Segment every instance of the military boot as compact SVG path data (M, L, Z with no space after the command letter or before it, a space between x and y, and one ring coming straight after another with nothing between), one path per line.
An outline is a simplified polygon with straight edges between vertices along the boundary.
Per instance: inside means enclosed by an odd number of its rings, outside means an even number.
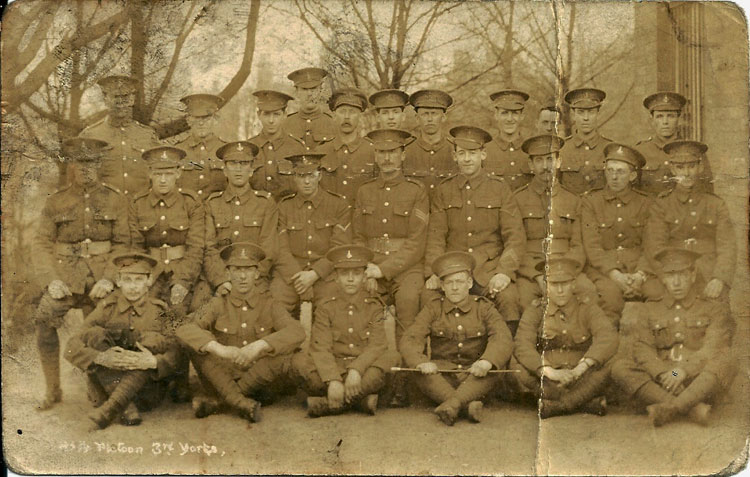
M205 396L195 396L192 401L192 407L194 414L196 418L203 418L218 412L220 408L220 404L218 400L214 398Z
M699 374L680 394L666 403L656 404L647 407L647 411L655 427L661 426L673 420L679 416L686 414L694 407L709 397L713 391L717 383L717 379L715 375L703 372ZM700 408L696 412L700 414L704 412Z
M358 401L358 409L363 412L370 415L375 415L377 409L378 401L378 394L369 394L364 397Z
M561 401L546 399L540 399L539 415L541 419L545 419L565 414L568 412L567 406L564 405Z
M96 377L86 373L87 393L87 397L90 403L96 408L100 407L108 398L108 394Z
M45 396L38 405L38 410L46 410L52 407L62 399L62 393L60 383L60 360L59 343L57 340L57 331L53 329L54 335L54 340L50 340L49 336L42 343L42 337L38 338L38 344L41 364L46 386Z
M647 405L656 404L669 401L674 397L666 391L658 384L652 381L649 381L636 391L635 396L638 401Z
M565 412L573 412L589 402L596 397L600 396L603 391L606 378L606 374L602 372L585 374L571 389L562 393L559 402L564 408Z
M434 411L442 422L448 426L452 426L455 422L457 420L461 404L458 400L454 398L450 398L439 405Z
M120 415L136 396L146 383L148 379L148 374L143 371L132 371L126 373L121 379L105 403L88 416L100 430L107 427L116 417Z
M711 405L702 402L697 404L688 412L688 416L691 421L700 425L705 426L708 424L710 416Z
M142 421L140 414L136 406L133 402L130 402L122 413L121 417L121 421L123 425L130 426L135 426L139 425Z
M480 401L471 401L466 408L466 412L468 420L472 422L477 423L481 422L483 415L483 403Z

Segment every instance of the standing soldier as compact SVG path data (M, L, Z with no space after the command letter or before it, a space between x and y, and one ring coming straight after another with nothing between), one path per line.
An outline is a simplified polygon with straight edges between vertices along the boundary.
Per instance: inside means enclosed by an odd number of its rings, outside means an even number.
M601 415L606 414L606 401L603 394L610 372L610 361L618 349L618 335L613 325L600 308L591 301L580 299L574 292L580 267L576 261L566 258L551 258L538 264L538 271L546 274L547 290L546 299L535 304L524 311L515 339L514 355L517 361L512 366L522 371L519 380L523 386L533 391L541 401L539 415L543 419L580 410Z
M319 185L321 178L320 163L322 154L306 154L287 157L292 164L297 192L284 198L279 204L279 236L279 259L275 268L271 289L275 299L279 300L291 311L300 300L310 301L312 297L317 304L321 299L329 298L335 286L333 282L333 265L325 256L331 248L351 241L350 236L351 208L342 197L322 189Z
M555 104L554 102L550 102L541 108L539 114L536 125L538 135L557 135L561 116L559 108Z
M72 308L82 308L85 315L93 309L96 301L108 295L114 288L115 271L109 260L113 253L124 251L130 241L126 215L122 212L127 206L126 199L111 186L98 180L97 173L102 163L106 142L93 139L75 138L64 141L62 149L63 156L71 161L68 176L70 183L49 197L42 211L38 233L34 242L34 264L40 278L46 281L46 289L32 319L36 328L36 340L46 384L46 394L38 409L48 409L61 400L59 361L59 340L57 330L62 324L65 314Z
M668 143L682 139L679 129L679 123L682 111L687 102L686 98L678 93L670 92L659 92L646 97L643 102L644 107L649 111L649 123L654 135L636 143L636 148L644 157L646 162L640 173L639 189L653 196L671 188L673 180L670 170L670 160L663 147ZM713 192L712 176L708 162L706 160L700 182L701 189L707 192Z
M345 88L334 92L328 103L337 127L335 138L323 145L316 151L326 154L322 161L323 172L322 187L343 197L349 204L353 204L356 196L356 192L362 183L373 178L377 175L373 157L373 149L368 139L360 136L360 126L362 117L367 105L367 97L360 91L353 88Z
M186 155L182 162L182 173L178 182L178 187L191 190L198 194L199 199L203 200L213 192L223 190L226 185L226 177L223 171L223 162L215 157L215 151L226 143L213 133L217 120L217 112L224 102L221 97L209 94L195 94L184 97L180 100L187 108L186 120L190 128L185 138L173 145L185 151Z
M418 314L413 325L407 329L400 343L401 351L406 364L421 371L416 384L432 400L441 404L434 411L445 424L453 425L460 412L464 411L472 422L480 422L483 405L481 400L499 381L496 376L487 373L493 369L504 369L511 355L513 346L512 337L502 318L491 302L482 297L469 294L473 285L472 274L475 262L471 254L459 250L439 256L432 264L445 296L433 299ZM464 373L438 375L439 368L445 370L465 370Z
M425 259L424 276L428 278L425 286L430 290L439 290L440 280L434 269L434 261L446 252L459 251L470 252L476 263L472 292L492 298L513 333L520 317L517 290L514 281L525 247L525 238L520 214L509 188L501 178L487 174L482 165L487 155L485 147L492 139L489 133L479 128L468 126L458 126L450 130L454 145L453 156L459 170L458 174L443 181L436 190L431 208L432 216L429 229Z
M736 369L736 359L730 352L734 323L726 308L717 310L715 302L702 297L702 291L697 284L699 254L680 248L667 248L656 254L666 292L662 300L645 304L641 314L635 322L638 326L631 356L613 364L612 376L624 390L645 407L654 426L661 426L684 414L697 423L707 425L712 401L731 385Z
M331 116L326 112L322 110L320 105L322 90L322 81L327 76L327 72L320 68L304 68L290 73L287 78L294 82L296 96L300 107L299 111L288 115L282 126L283 129L302 141L308 149L313 149L335 138L336 125Z
M626 299L642 298L659 299L663 291L658 281L643 269L649 269L643 251L643 233L653 201L644 193L631 187L645 161L638 151L627 146L611 142L604 148L606 188L593 190L582 199L582 236L584 248L590 265L586 272L594 283L602 300L602 309L618 324Z
M145 150L158 146L159 142L155 130L132 119L137 81L127 76L109 76L98 80L108 111L108 116L96 123L86 128L80 133L80 137L99 139L108 143L103 162L99 174L100 179L116 188L129 198L149 189L148 169L141 157Z
M664 149L669 157L671 173L674 177L676 184L673 189L661 193L653 205L646 225L644 246L654 271L660 277L660 266L654 254L668 247L687 248L700 254L697 265L704 296L710 299L724 297L721 302L728 305L728 292L733 280L737 257L734 231L726 204L722 199L710 193L700 190L699 183L705 160L706 145L696 141L676 141L666 145Z
M437 90L420 90L410 96L409 101L416 112L419 126L416 140L406 148L406 157L403 164L403 175L421 181L431 192L443 178L447 177L456 172L456 165L452 156L452 148L443 129L446 118L446 111L453 103L453 98L447 93Z
M153 271L158 262L152 257L137 253L125 253L114 258L113 263L117 270L116 282L119 290L99 302L95 310L87 317L80 330L67 342L65 358L86 373L89 390L89 399L97 409L88 417L94 422L94 429L107 427L115 418L120 417L124 425L138 425L142 421L138 410L147 410L157 406L163 400L166 380L175 370L180 352L179 345L174 337L164 316L166 305L163 301L148 296L149 287L153 284Z
M273 264L276 260L278 247L277 238L278 213L275 203L268 192L254 190L249 186L258 152L258 147L249 142L240 141L227 144L217 151L217 156L224 161L226 174L229 182L225 191L212 194L206 202L206 246L204 266L209 283L212 289L222 293L231 289L230 276L227 268L219 256L220 249L235 242L253 242L265 251L265 257L260 266L261 277L266 280ZM204 295L194 309L206 302L210 293ZM266 282L260 286L268 286Z
M501 176L512 190L516 190L529 182L532 176L528 168L525 154L521 150L523 139L521 135L520 126L523 120L525 104L529 97L527 93L515 90L502 90L489 95L495 109L495 117L498 127L498 133L487 146L487 159L484 165L485 170L491 174Z
M217 411L221 402L236 410L245 419L254 422L259 418L259 403L245 394L237 382L250 372L265 375L273 371L264 357L282 358L293 353L304 339L304 330L267 291L258 288L259 266L265 255L258 245L248 242L236 242L222 249L221 256L229 270L232 288L230 293L212 298L208 305L194 322L181 326L177 331L177 336L191 350L191 357L207 395L194 398L193 409L196 417L201 418Z
M252 188L259 191L268 191L277 201L295 190L293 185L291 165L286 161L285 157L297 154L303 154L307 150L302 140L297 138L281 126L286 117L286 110L288 102L294 98L281 92L269 90L260 90L253 93L257 100L258 117L262 125L262 130L258 135L247 140L258 148L257 166L251 181Z
M405 108L409 103L409 95L401 90L393 89L388 89L375 92L369 98L370 103L376 111L377 128L388 129L404 129L404 112Z
M565 145L560 152L562 163L560 174L561 183L569 190L579 196L593 188L601 188L605 184L603 169L602 150L611 140L601 135L598 130L598 118L601 105L606 96L605 92L597 89L589 88L570 90L565 96L565 101L570 106L575 126L574 133L569 137L565 139Z

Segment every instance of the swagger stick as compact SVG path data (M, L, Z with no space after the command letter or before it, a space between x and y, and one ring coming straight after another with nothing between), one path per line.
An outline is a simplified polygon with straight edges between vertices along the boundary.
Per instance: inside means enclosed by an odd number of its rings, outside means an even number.
M393 372L421 372L421 370L417 368L392 367L389 369ZM436 371L439 373L462 373L469 372L469 368L464 369L445 369ZM509 373L519 373L521 370L498 369L493 370L489 370L488 373L494 374Z

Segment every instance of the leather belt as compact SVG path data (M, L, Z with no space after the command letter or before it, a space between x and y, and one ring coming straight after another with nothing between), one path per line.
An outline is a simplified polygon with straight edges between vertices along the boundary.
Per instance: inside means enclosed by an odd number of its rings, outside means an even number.
M554 239L547 239L527 240L526 247L526 252L531 252L544 253L544 244L547 243L548 248L547 252L552 253L566 253L570 247L570 243L568 238L562 238L558 239L552 238Z
M166 244L160 247L150 247L150 255L165 264L169 264L170 260L175 260L183 258L185 254L185 245L170 246Z
M58 255L69 256L79 256L83 258L88 258L92 256L102 255L110 252L111 248L111 244L110 241L91 241L89 238L79 243L61 243L59 242L55 244L55 250Z
M404 247L406 239L404 238L376 237L378 238L369 238L367 242L367 246L376 253L384 254L396 251Z

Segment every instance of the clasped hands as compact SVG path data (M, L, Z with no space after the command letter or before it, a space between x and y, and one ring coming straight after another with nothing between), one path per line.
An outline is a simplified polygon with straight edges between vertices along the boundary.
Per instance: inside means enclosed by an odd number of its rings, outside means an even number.
M157 359L148 349L144 347L138 342L135 343L139 351L126 350L118 346L112 347L105 351L98 354L94 360L95 364L111 369L128 371L133 370L145 370L157 368Z
M266 341L261 339L252 342L240 348L235 346L222 345L216 341L209 342L203 349L205 351L214 355L231 361L236 365L245 369L260 358L264 352L268 351L271 347Z

